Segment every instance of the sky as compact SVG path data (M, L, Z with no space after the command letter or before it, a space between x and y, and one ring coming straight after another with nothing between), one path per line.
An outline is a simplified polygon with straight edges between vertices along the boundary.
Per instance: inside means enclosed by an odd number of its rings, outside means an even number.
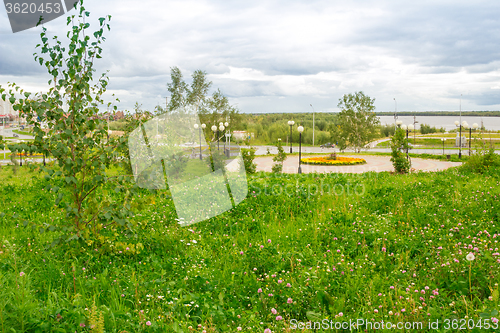
M354 1L316 0L256 0L250 1L212 0L153 1L107 0L85 0L84 4L90 15L91 27L96 28L99 16L111 15L111 31L106 33L103 56L97 63L97 74L109 70L110 82L106 97L110 101L113 93L120 101L115 104L119 110L132 110L137 101L145 110L152 110L157 104L164 105L172 66L180 68L187 83L195 70L201 69L213 83L212 90L219 88L242 113L339 111L338 103L343 94L361 91L375 99L376 111L419 111L500 110L500 1L426 0L415 1L363 0ZM32 57L40 40L41 27L12 34L5 7L0 5L0 86L12 81L32 92L47 91L49 75ZM44 24L49 34L65 37L67 29L65 16Z

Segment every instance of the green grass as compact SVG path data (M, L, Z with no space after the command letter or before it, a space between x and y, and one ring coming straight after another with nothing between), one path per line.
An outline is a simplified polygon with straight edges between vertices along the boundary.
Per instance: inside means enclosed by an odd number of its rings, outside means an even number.
M8 214L0 219L0 332L89 332L92 305L103 315L106 332L221 332L262 332L267 328L279 333L289 326L291 318L304 322L314 318L347 321L361 318L396 322L439 321L442 329L446 319L467 317L476 320L498 316L499 303L498 284L500 271L497 237L500 232L500 169L481 176L454 168L438 173L421 172L408 175L392 175L388 173L281 175L259 173L249 178L249 196L237 207L217 217L183 228L178 226L173 202L164 191L144 191L135 199L143 204L132 220L136 228L136 236L127 237L118 229L105 229L101 239L86 243L69 243L46 252L45 247L58 235L23 226L23 219L38 223L65 224L64 210L54 205L55 193L45 191L46 181L38 173L22 167L13 175L13 167L2 167L0 171L0 210ZM476 255L472 262L465 258L470 251Z
M33 134L29 131L15 130L12 131L12 132L17 134L24 135L31 135Z

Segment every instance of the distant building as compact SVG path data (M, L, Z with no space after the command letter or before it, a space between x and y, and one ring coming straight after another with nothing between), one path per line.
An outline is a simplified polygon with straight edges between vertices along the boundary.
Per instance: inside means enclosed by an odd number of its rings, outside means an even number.
M249 134L245 131L233 131L232 134L234 140L243 140L247 139L248 135Z
M14 110L12 105L8 100L4 101L0 97L0 123L5 122L17 120L18 118L18 111Z

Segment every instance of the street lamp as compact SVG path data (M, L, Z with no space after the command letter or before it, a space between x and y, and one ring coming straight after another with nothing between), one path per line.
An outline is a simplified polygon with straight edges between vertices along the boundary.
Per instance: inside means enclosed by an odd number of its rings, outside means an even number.
M473 123L472 127L469 128L469 157L471 154L471 133L472 129L476 130L478 128L478 124L477 123Z
M441 138L441 139L443 146L443 156L445 154L445 150L444 152L446 138Z
M197 124L194 124L194 128L199 130L200 149L200 160L202 160L202 144L201 135L202 129L203 129L207 126L204 124L202 124L201 127Z
M218 133L216 133L218 129L216 125L213 125L211 128L212 132L213 130L214 136L214 141L215 139L215 138L217 134Z
M219 130L217 133L218 149L219 150L220 145L219 141L220 143L219 138L220 140L219 134L220 136L219 132L219 131L221 132L223 132L225 128L223 124L224 123L220 123L218 130Z
M230 124L226 121L224 124L224 125L226 129L225 138L225 142L224 151L228 159L230 157L230 132L228 127L229 125ZM226 150L226 142L228 145L228 150ZM227 133L228 131L229 133Z
M302 173L301 166L301 135L304 130L304 127L299 125L297 129L299 133L299 159L298 174L300 174Z
M459 134L460 132L459 137L459 157L460 159L462 155L461 152L461 145L462 147L461 139L461 135L462 125L459 121L455 121L456 128L457 127L459 127Z
M289 120L291 121L288 121L288 125L290 126L290 155L292 152L292 126L294 125L294 121L293 120Z
M413 129L414 131L414 126L413 124L409 124L407 127L406 135L407 147L407 159L409 159L409 139L408 141L409 131L410 133Z

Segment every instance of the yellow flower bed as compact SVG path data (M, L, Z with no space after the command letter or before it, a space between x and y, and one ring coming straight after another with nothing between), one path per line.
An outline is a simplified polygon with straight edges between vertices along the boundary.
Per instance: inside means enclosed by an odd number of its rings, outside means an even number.
M43 154L35 153L32 154L23 152L23 153L20 154L24 157L36 157L41 156L39 157L43 156ZM16 156L19 156L19 153L12 153Z
M301 163L305 164L320 165L348 165L365 164L366 162L365 160L360 158L342 157L338 157L334 160L335 159L330 159L327 157L311 157L309 158L303 158L301 159Z

